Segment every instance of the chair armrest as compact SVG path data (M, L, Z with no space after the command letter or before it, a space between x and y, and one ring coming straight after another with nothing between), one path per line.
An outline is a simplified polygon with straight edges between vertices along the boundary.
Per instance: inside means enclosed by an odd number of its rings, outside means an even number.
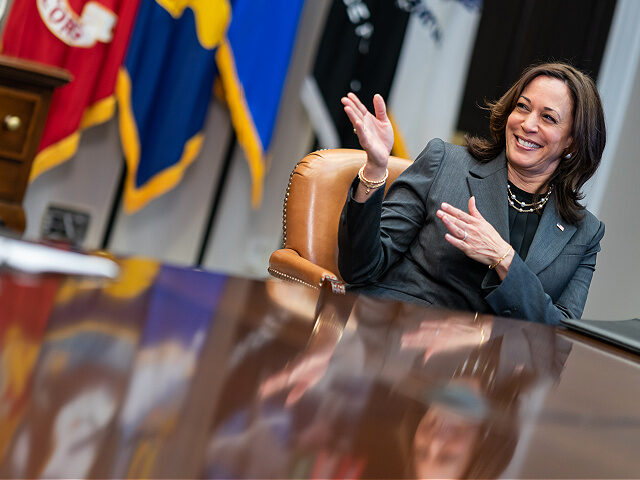
M319 289L325 277L339 282L338 276L329 270L321 267L300 256L295 250L285 248L274 251L269 260L269 265L268 272L275 277L304 284Z

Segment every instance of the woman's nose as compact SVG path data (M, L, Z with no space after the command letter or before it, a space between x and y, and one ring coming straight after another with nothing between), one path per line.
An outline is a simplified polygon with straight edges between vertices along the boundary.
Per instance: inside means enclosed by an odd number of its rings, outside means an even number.
M529 132L533 132L537 131L538 125L538 123L535 115L531 114L527 115L526 115L522 122L522 126L523 130Z

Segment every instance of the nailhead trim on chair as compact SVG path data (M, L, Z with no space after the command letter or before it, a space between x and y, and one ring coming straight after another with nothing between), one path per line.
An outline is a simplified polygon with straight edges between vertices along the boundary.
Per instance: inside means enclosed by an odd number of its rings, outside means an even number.
M288 200L293 176L296 169L301 162L298 162L290 174L287 186L283 203L282 223L283 235L283 249L286 245L287 237L287 228L286 221L287 217L286 213Z
M296 282L315 289L319 289L321 285L313 285L300 279L276 270L272 267L268 267L268 273L274 276L282 279L291 281Z
M290 174L287 186L283 203L282 223L283 237L283 248L286 248L287 236L287 207L291 186L293 176L297 168L302 161L302 160L295 165ZM300 279L281 272L271 267L268 267L268 272L275 277L299 283L312 288L318 289L322 287L322 282L317 285L313 285ZM344 293L344 284L336 279L337 282L339 282L338 289L342 289L339 293ZM311 153L322 151L328 149L321 149Z
M290 174L287 186L283 203L282 223L283 235L283 249L286 245L287 237L287 227L286 223L287 217L286 213L288 200L293 176L298 166L303 160L300 160L295 166L292 170ZM311 154L330 149L321 149L310 153Z

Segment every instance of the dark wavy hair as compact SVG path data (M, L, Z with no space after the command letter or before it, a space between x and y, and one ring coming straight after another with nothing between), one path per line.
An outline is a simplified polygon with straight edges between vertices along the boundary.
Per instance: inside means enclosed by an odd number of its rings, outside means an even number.
M546 76L559 79L567 85L572 97L572 114L573 120L571 133L573 141L565 153L571 153L571 159L563 157L557 168L546 182L542 185L537 193L546 191L549 186L553 185L557 211L562 218L569 223L576 224L582 219L585 207L578 202L584 198L581 189L585 182L594 175L599 165L606 141L606 132L603 108L595 83L589 76L569 64L561 63L543 63L527 68L513 86L498 101L486 103L486 107L490 112L490 125L491 139L469 136L465 138L467 151L481 162L489 161L501 153L506 147L506 137L505 130L508 119L525 87L538 76Z

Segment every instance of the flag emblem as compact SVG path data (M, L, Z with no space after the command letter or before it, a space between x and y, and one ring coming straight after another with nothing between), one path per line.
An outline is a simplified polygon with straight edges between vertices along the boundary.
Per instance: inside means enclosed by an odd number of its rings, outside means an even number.
M70 6L67 0L38 0L37 4L39 13L44 23L51 32L64 43L72 47L91 48L98 42L109 43L113 40L113 30L117 22L118 17L115 13L99 3L91 1L85 4L80 17Z

